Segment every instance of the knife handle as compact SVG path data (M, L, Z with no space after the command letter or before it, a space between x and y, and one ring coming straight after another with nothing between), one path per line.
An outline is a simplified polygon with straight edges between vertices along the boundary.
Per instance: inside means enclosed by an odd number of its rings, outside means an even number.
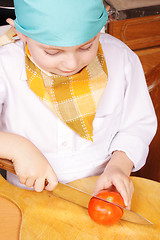
M8 160L9 159L4 159L0 158L0 168L8 171L12 173L16 174L12 161Z
M13 164L13 162L11 160L5 159L0 158L0 168L4 170L8 171L14 174L16 174ZM46 178L45 180L45 186L49 185L48 184L48 182Z

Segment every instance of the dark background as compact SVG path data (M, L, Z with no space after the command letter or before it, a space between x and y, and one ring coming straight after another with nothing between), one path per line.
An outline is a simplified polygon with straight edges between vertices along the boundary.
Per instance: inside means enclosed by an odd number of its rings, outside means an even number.
M0 25L6 25L7 23L6 24L6 19L9 18L15 19L15 15L13 7L14 7L13 0L0 0Z

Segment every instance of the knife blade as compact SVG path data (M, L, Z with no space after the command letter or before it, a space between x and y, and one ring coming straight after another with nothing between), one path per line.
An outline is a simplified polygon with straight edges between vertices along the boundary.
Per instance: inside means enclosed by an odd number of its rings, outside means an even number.
M61 198L65 200L73 203L82 207L87 208L90 200L93 196L100 200L114 205L121 208L123 211L123 215L121 219L132 223L149 225L153 225L153 223L147 219L136 213L132 211L120 206L116 204L100 198L82 190L72 186L66 183L59 182L57 186L53 191L53 195L57 197ZM11 172L15 174L15 172L14 167L12 162L6 159L0 159L0 168Z

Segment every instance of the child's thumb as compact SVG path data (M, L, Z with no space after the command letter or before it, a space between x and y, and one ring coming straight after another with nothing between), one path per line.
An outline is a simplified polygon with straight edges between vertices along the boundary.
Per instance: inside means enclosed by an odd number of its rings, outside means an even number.
M45 181L45 189L49 191L53 191L55 187L56 187L58 183L58 179L56 175L54 174L50 174Z

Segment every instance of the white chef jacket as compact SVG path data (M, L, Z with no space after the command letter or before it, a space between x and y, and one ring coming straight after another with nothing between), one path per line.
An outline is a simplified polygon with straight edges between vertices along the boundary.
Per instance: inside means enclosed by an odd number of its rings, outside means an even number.
M21 135L25 137L35 144L48 160L58 177L59 181L66 182L89 176L101 174L113 151L118 150L124 151L133 162L134 166L133 171L140 169L145 163L150 143L156 131L157 123L153 106L147 88L142 67L138 58L126 45L119 40L107 34L100 34L100 40L106 61L109 77L108 83L95 116L93 123L93 142L82 138L57 118L53 113L28 86L25 68L24 42L20 41L9 44L0 48L0 131L4 131ZM9 172L6 179L15 185L23 187L19 182L17 177Z

